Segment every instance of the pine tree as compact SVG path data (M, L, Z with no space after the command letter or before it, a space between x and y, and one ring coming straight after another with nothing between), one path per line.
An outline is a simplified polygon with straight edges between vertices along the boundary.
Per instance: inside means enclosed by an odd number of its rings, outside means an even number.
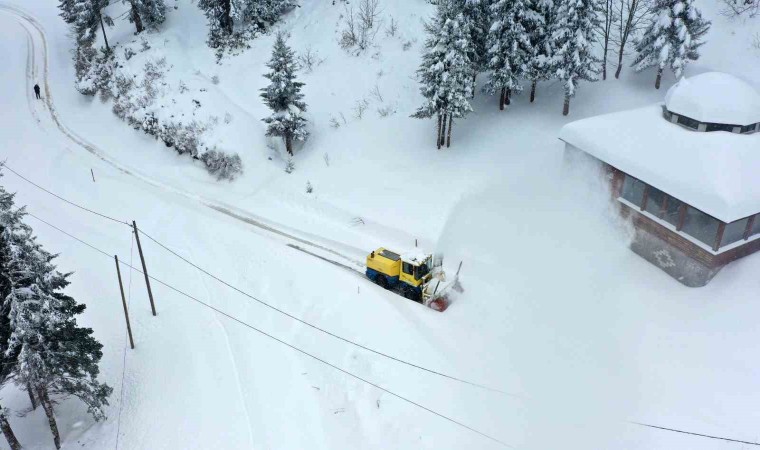
M14 195L7 192L0 185L0 299L5 299L11 292L11 281L6 275L12 250L11 242L4 237L16 234L5 225L5 219L13 214ZM10 307L3 301L0 305L0 386L4 386L11 377L19 356L8 348L8 341L12 333L9 315ZM8 420L9 412L0 406L0 429L12 450L20 450L21 446L14 433ZM15 223L20 225L20 220Z
M165 16L166 8L164 0L122 0L130 4L130 22L134 23L136 28L136 33L140 33L147 27L152 29L156 28L165 21Z
M265 104L273 111L270 116L262 120L268 124L267 136L278 136L283 138L289 155L293 155L293 140L303 141L309 136L306 127L306 120L302 115L306 110L306 106L301 89L305 84L296 80L295 73L296 69L295 54L288 46L283 33L278 33L275 42L271 58L267 65L271 71L263 76L271 81L268 87L261 89L261 96Z
M526 30L531 46L532 53L526 65L525 76L531 82L530 103L534 102L538 80L551 79L553 75L550 65L550 61L552 54L552 47L551 33L556 17L556 9L552 0L525 0L527 8L526 19Z
M154 29L161 25L165 20L166 12L166 6L164 0L135 0L137 3L137 9L144 26L148 28Z
M66 23L70 24L74 23L75 19L74 6L75 0L60 0L59 5L60 15Z
M138 7L138 0L124 0L130 2L130 14L129 21L135 24L137 34L141 33L144 29L143 23Z
M703 43L702 39L709 29L711 23L703 19L700 12L693 4L693 0L656 0L654 7L654 18L641 39L636 42L636 56L633 66L636 71L641 71L650 67L657 67L657 74L655 86L659 90L663 69L669 64L677 79L681 76L686 65L690 61L697 60L699 56L698 49Z
M7 312L8 330L0 335L5 340L3 356L7 359L16 358L12 370L14 382L22 389L33 391L46 413L56 448L60 448L60 436L54 414L52 396L62 398L73 395L78 397L88 405L88 411L98 420L103 418L103 409L112 390L109 386L97 382L98 364L102 356L101 345L91 335L93 330L77 326L75 316L86 308L61 292L68 284L67 275L58 272L52 262L55 257L43 249L32 233L32 229L21 221L26 214L23 208L12 207L12 197L7 201L3 199L0 209L0 258L4 288L9 293L3 298L2 311ZM5 209L10 201L11 206Z
M490 94L500 92L499 108L503 111L505 103L509 104L509 94L521 91L520 79L526 76L527 67L534 52L526 29L534 25L528 21L535 19L529 12L524 0L495 0L491 7L491 13L494 19L488 34L487 46L488 50L488 68L491 72L489 80L485 86L485 90Z
M280 16L297 5L296 0L234 0L240 3L239 9L240 11L240 17L244 23L255 25L261 29L265 29L268 25L277 21Z
M421 83L420 91L425 99L424 103L412 117L419 118L429 118L437 115L438 120L437 147L450 146L451 128L453 124L453 118L462 118L473 109L468 101L472 96L472 71L470 33L469 27L462 14L447 1L441 1L438 5L436 14L432 21L425 24L425 29L428 36L426 40L422 63L417 72ZM448 136L446 132L446 124L448 120Z
M470 30L470 41L471 47L469 57L473 67L473 96L475 91L477 74L487 69L488 61L488 51L487 42L489 30L491 26L491 12L489 0L464 0L464 4L461 7L462 14Z
M568 115L570 100L575 94L579 80L594 81L598 80L599 69L596 65L601 61L592 54L596 36L596 30L600 23L600 5L598 0L563 0L558 7L556 15L556 21L552 29L551 38L553 42L553 53L550 59L550 65L554 76L563 82L565 93L563 115Z
M96 38L98 26L102 31L106 48L110 52L110 48L105 30L105 24L112 25L113 21L102 13L103 8L108 4L107 0L73 0L72 13L74 30L77 38L77 44L80 46L92 46Z
M208 45L212 48L219 48L223 46L225 39L232 35L233 31L232 4L232 0L199 0L198 5L204 12L209 22L209 34Z

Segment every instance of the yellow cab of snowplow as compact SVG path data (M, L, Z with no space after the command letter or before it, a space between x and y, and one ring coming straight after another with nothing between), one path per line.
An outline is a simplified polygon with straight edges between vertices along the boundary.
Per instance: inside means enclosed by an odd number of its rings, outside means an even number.
M367 276L374 281L378 275L382 274L386 277L387 283L391 287L400 282L413 287L418 288L430 279L430 257L413 256L411 257L403 257L397 253L381 247L367 256L366 264L367 268Z

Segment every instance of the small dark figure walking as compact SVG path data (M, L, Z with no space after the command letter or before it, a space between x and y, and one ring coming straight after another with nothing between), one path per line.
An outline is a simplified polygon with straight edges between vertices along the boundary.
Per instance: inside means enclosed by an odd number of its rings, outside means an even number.
M40 88L38 84L35 84L33 89L34 89L35 94L37 99L40 99Z

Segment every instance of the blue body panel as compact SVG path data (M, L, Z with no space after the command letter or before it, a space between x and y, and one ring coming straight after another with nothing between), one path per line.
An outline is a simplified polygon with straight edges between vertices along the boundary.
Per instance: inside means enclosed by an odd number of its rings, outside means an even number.
M367 268L365 273L366 273L367 278L376 283L377 276L384 276L388 283L388 288L404 295L404 293L410 290L413 291L418 299L421 298L422 292L422 286L417 287L411 286L404 283L400 282L399 277L389 277L371 268Z
M371 281L376 282L377 276L381 275L385 277L388 283L388 288L392 288L396 287L399 283L399 277L397 276L393 277L389 277L371 268L366 268L366 275Z

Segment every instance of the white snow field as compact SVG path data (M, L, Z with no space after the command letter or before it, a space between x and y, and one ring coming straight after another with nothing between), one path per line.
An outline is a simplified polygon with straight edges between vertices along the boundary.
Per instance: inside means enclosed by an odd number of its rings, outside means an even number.
M281 24L297 52L310 46L326 60L304 77L313 136L295 156L296 172L286 175L282 158L263 138L265 110L258 97L273 37L262 37L248 50L217 65L205 42L205 23L194 1L177 0L163 32L150 36L153 50L173 66L166 83L185 82L193 91L177 102L201 98L200 114L233 117L212 135L219 147L242 155L246 173L233 183L218 183L199 166L117 120L106 103L79 95L73 88L72 43L52 1L4 1L0 3L1 157L8 165L1 182L36 216L104 251L104 255L30 216L28 221L64 271L75 271L69 293L88 307L81 319L104 345L101 379L115 388L106 422L94 423L78 400L65 400L55 410L66 449L496 449L508 446L521 449L747 449L752 445L642 427L632 421L750 442L760 442L760 369L757 364L760 256L751 256L726 267L706 288L687 289L627 249L629 229L612 215L599 184L585 167L563 167L558 131L569 120L661 102L673 79L669 73L660 92L653 88L654 74L623 72L622 79L582 85L567 118L561 117L561 86L542 83L535 105L518 95L506 112L498 112L496 99L477 93L472 116L455 124L452 148L437 151L433 146L434 123L408 118L420 101L414 76L423 39L420 21L433 11L423 0L383 0L383 17L399 20L399 37L378 36L376 48L361 56L348 55L336 44L341 7L328 1L307 0ZM462 261L462 291L445 313L437 313L370 284L360 273L364 254L381 245L405 251L417 238L424 248L443 253L450 272ZM74 207L20 179L9 168L66 199L120 220L136 220L140 228L189 260L253 296L346 339L423 367L507 392L492 392L410 367L349 344L289 318L213 280L142 237L150 274L219 310L220 314L154 281L157 316L153 318L141 274L122 268L137 349L129 350L112 255L140 267L128 227ZM687 67L686 76L712 70L728 71L760 86L760 53L751 48L751 37L760 30L758 21L731 22L719 15L717 2L702 0L697 3L713 24L700 61ZM25 449L50 449L53 442L40 409L10 420ZM269 338L228 315L428 409L414 405ZM10 385L0 392L2 405L18 413L30 409L27 396ZM109 36L112 42L133 40L130 24L120 18ZM361 120L354 118L351 107L364 96L372 105ZM35 81L43 87L43 101L35 100L31 88ZM336 130L328 122L342 112L347 121ZM380 118L377 108L394 107L397 114ZM115 1L110 14L117 17L127 6ZM304 193L307 180L315 186L313 195ZM370 96L376 83L384 100Z

